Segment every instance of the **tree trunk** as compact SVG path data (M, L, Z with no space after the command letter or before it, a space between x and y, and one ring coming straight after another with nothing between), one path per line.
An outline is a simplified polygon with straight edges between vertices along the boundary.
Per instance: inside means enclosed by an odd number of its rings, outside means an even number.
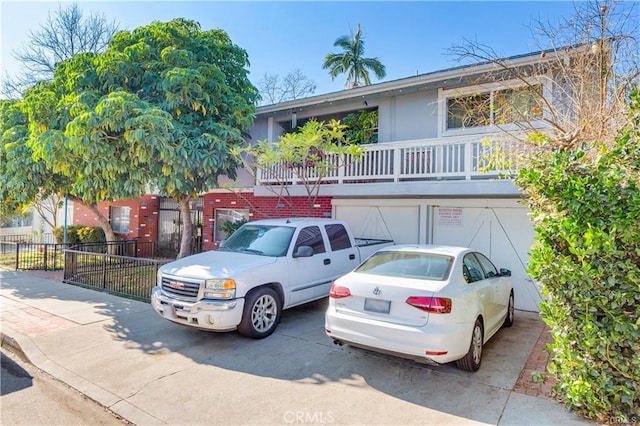
M118 241L118 238L113 230L108 218L105 217L95 204L89 204L85 202L81 199L71 195L67 196L71 201L79 203L88 208L96 217L98 221L100 227L103 229L107 243L112 243ZM116 244L108 244L108 254L115 254L117 249Z
M177 258L178 259L182 258L191 254L191 246L193 238L193 226L190 207L190 203L191 197L188 195L183 195L180 197L179 204L180 212L182 220L182 234L180 248Z

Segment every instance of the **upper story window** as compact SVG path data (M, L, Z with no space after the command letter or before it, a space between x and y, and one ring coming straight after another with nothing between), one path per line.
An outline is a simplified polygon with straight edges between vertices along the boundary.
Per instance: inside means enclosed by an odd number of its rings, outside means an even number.
M463 133L479 133L489 131L495 131L497 127L515 130L518 123L536 124L543 119L543 94L544 86L541 81L530 85L525 85L521 82L504 82L500 86L486 87L482 86L459 89L442 90L440 95L443 107L442 133L453 135Z

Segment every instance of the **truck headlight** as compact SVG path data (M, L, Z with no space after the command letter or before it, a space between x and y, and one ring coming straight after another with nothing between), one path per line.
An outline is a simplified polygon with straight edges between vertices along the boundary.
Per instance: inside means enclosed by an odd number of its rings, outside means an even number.
M158 269L156 276L156 282L157 286L161 286L162 284L162 273L160 269Z
M209 279L205 280L204 297L206 298L227 299L231 299L235 297L236 284L234 280L226 278L228 279Z

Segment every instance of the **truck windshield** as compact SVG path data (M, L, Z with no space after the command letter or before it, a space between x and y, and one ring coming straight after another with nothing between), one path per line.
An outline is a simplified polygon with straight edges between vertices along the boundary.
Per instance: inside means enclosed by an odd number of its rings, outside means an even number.
M245 224L235 232L221 245L220 250L257 254L259 255L277 257L285 256L289 247L295 228L284 226L268 226Z

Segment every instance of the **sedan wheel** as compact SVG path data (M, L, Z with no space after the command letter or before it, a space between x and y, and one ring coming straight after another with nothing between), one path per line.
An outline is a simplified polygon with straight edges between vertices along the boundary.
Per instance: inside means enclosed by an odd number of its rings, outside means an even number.
M458 368L468 371L477 371L481 365L483 346L483 327L479 317L475 322L472 334L469 350L464 357L456 361Z
M238 327L238 331L245 336L258 339L264 338L273 333L276 328L280 318L281 310L279 299L275 291L270 288L260 288L252 292L246 297L242 320Z
M509 299L507 313L506 317L503 324L503 327L510 327L513 325L514 321L514 295L512 290L509 297Z

